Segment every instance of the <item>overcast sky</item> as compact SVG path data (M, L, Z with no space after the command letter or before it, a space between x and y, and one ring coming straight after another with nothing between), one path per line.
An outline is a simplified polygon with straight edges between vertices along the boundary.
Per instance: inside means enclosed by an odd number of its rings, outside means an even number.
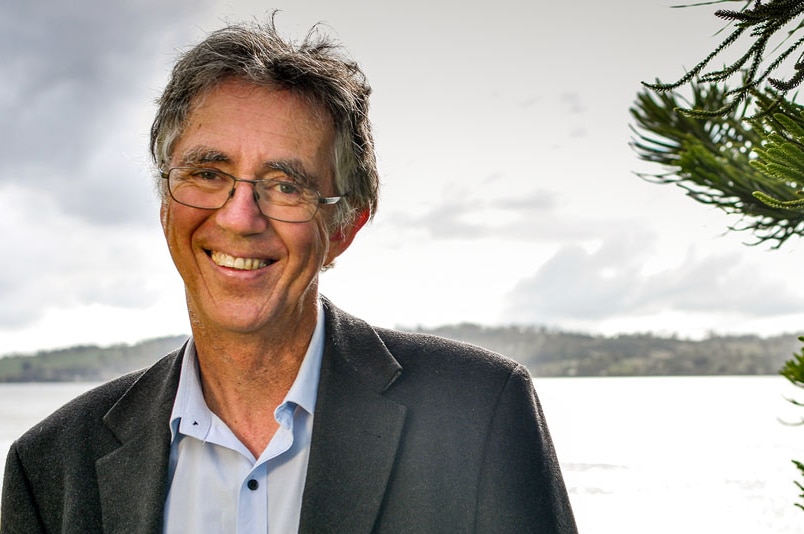
M796 283L804 251L797 240L776 251L743 245L751 236L725 232L737 220L687 199L678 187L647 184L633 173L647 168L629 147L629 109L643 80L675 79L713 47L720 24L708 8L670 9L670 1L638 0L559 2L415 0L393 4L365 1L281 1L87 0L11 0L0 4L0 124L0 244L7 257L0 272L0 354L88 343L107 344L189 332L181 281L175 273L160 232L146 140L157 97L177 53L229 20L262 18L278 7L277 26L288 36L298 38L320 20L364 68L374 88L371 113L383 186L379 214L332 270L322 275L322 292L346 310L379 325L407 327L470 321L489 325L519 323L608 334L636 331L699 337L709 333L798 333L804 325L804 296Z

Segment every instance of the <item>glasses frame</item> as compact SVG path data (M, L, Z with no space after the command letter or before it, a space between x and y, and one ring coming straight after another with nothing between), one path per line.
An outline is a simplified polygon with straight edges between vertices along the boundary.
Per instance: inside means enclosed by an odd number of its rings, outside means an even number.
M160 171L161 178L167 181L167 189L171 198L178 203L193 208L213 211L222 208L234 195L238 183L245 183L252 184L255 188L253 194L254 200L261 214L270 219L282 222L295 223L305 223L314 219L321 205L335 205L349 194L347 193L336 196L326 197L322 196L319 191L311 187L288 181L268 179L245 179L237 177L215 168L184 166L179 166ZM202 207L193 205L176 198L171 187L170 174L175 170L195 170L215 172L232 180L232 186L225 200L218 207ZM265 182L278 183L284 183L313 192L317 196L317 200L312 205L314 209L309 218L302 220L289 220L272 216L263 212L256 187L260 184Z

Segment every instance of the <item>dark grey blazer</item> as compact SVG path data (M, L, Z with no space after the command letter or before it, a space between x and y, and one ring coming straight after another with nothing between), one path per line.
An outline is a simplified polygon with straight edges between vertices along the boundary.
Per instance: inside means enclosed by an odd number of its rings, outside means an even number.
M576 528L549 434L528 373L521 365L479 348L434 337L377 329L325 302L327 340L323 359L306 484L302 504L300 532L309 533L523 533L575 533ZM11 446L6 464L0 520L0 533L160 533L166 492L170 433L168 421L175 395L183 349L163 358L149 369L124 376L80 396L31 429Z

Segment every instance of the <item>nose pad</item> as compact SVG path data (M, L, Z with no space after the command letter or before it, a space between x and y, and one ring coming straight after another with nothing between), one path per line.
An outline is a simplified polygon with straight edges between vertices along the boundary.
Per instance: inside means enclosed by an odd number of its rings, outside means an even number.
M256 200L260 197L253 191L242 191L238 193L235 187L229 194L229 199L215 215L216 225L232 233L243 235L257 234L265 231L268 219L263 215L260 205ZM248 188L248 184L237 184L237 188ZM250 204L249 198L254 203Z
M253 188L252 195L256 206L260 214L264 215L264 213L262 207L260 203L260 199L261 197L256 185Z
M257 206L260 213L262 213L262 209L260 205L259 201L261 197L256 187L252 183L252 196L254 201ZM233 199L235 195L238 184L234 184L232 188L229 193L227 201Z

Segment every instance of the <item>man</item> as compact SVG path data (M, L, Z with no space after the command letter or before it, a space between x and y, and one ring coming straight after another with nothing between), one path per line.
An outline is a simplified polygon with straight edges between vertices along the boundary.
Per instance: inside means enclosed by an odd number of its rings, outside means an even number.
M193 336L185 346L146 369L105 384L68 404L13 443L7 459L0 526L2 534L46 532L240 533L333 532L495 532L571 533L577 531L550 438L528 373L522 366L479 348L440 339L375 328L341 311L318 294L318 273L343 253L376 209L378 181L367 111L370 90L360 69L314 32L300 46L283 41L271 25L234 25L214 33L179 59L161 99L150 137L162 193L161 222L170 252L184 283Z

